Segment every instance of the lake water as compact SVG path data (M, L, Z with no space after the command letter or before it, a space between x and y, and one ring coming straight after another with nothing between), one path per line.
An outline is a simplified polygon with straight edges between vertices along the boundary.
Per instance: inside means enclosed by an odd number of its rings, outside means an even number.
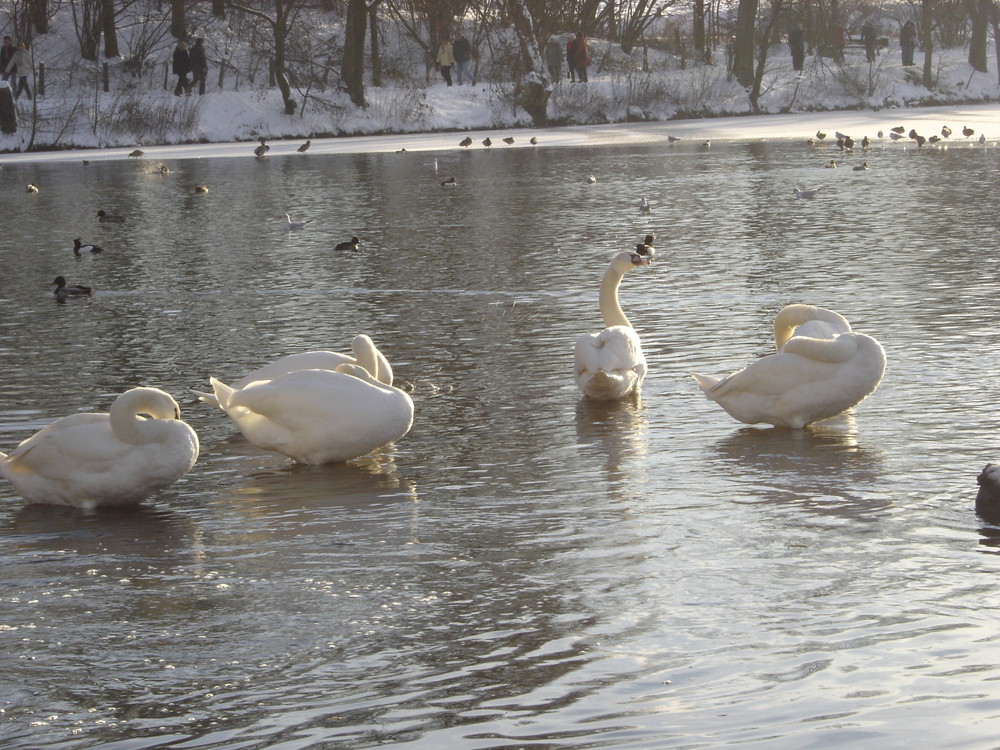
M188 477L134 510L90 513L24 504L7 482L0 483L0 746L14 748L464 748L915 747L981 748L995 745L1000 706L999 530L975 516L976 474L1000 453L996 374L1000 366L999 151L959 145L944 151L887 145L824 170L836 148L808 148L802 140L550 149L542 147L438 152L439 171L424 165L434 154L296 155L233 159L153 161L9 165L0 175L4 209L0 287L0 450L7 451L56 417L106 409L117 394L141 383L172 392L201 439L202 456ZM346 351L357 332L369 333L414 392L415 426L396 446L345 465L302 467L246 443L228 418L193 398L213 375L230 382L277 356L320 347ZM879 390L842 420L799 432L742 426L703 396L688 373L725 374L770 351L773 315L792 301L831 307L884 345L889 363ZM571 377L576 336L601 328L596 289L608 260L650 232L658 235L656 264L630 273L620 288L623 307L642 336L650 370L640 403L602 407L583 403ZM57 274L94 287L94 297L57 304L48 285ZM72 238L103 245L101 256L73 258ZM365 242L361 253L333 253L332 246L356 234ZM314 221L302 232L285 232L283 212ZM97 225L100 208L128 215L122 226ZM815 201L793 199L793 186L825 186ZM641 195L655 206L647 218L635 209Z

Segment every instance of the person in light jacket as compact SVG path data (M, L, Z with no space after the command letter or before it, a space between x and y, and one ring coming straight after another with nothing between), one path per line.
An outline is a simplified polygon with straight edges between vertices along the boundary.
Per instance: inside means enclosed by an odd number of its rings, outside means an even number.
M440 43L437 60L441 74L448 86L452 86L451 69L455 62L452 43L446 38Z
M33 70L33 61L26 47L25 43L22 41L18 43L13 56L7 65L4 71L8 76L16 70L17 74L17 83L14 93L15 99L19 98L21 93L26 92L28 100L32 100L32 93L28 83L28 76Z

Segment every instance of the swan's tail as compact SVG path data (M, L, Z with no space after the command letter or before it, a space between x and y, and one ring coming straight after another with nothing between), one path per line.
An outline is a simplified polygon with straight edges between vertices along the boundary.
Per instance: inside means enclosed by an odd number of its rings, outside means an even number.
M218 405L224 409L229 402L236 389L229 386L213 377L210 377L210 382L213 388L215 400Z
M215 395L191 389L191 392L197 396L199 400L215 407L221 408L219 401Z
M721 379L713 376L703 375L696 373L691 373L692 376L703 391L707 393L712 388L719 383Z

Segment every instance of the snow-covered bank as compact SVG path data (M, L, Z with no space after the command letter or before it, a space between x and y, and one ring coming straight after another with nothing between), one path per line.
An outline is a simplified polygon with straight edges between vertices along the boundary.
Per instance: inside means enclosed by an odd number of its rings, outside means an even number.
M468 134L473 140L472 151L485 149L481 142L487 135L494 141L493 149L620 145L664 140L668 134L681 138L676 146L699 145L706 141L795 139L808 140L819 128L832 134L838 130L852 135L857 139L866 134L875 141L878 131L901 125L929 136L938 133L944 124L955 130L949 142L957 145L968 141L959 134L966 125L993 142L1000 139L1000 104L989 104L861 111L814 112L783 115L766 115L585 126L571 126L543 129L524 128L505 131L470 131L466 133L426 133L313 139L308 154L327 154L462 150L458 143ZM253 158L254 142L172 145L144 147L144 158L159 160L234 157ZM48 152L13 153L0 155L0 165L37 162L76 162L126 159L133 148L107 148ZM266 158L303 157L296 150L304 138L273 142ZM514 136L514 145L503 144L499 136ZM528 140L533 136L539 140L533 147Z

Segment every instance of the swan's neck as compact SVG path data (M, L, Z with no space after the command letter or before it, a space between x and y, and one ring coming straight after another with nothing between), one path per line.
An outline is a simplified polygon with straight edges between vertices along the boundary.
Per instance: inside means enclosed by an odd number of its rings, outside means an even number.
M122 394L112 405L109 416L112 431L117 438L123 442L135 445L145 444L162 441L172 428L171 422L178 417L175 406L166 403L162 398L150 394L143 389L135 389ZM140 414L147 414L154 419L145 419Z
M619 303L618 290L624 274L615 269L613 265L605 272L600 288L599 303L605 327L620 326L632 327L630 322L624 313Z

